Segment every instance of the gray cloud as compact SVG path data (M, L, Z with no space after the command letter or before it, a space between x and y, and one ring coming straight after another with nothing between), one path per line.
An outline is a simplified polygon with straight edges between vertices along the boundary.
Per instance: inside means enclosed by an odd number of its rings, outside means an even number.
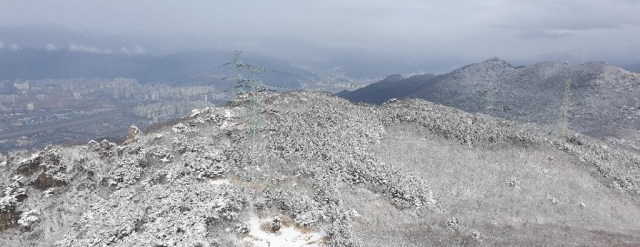
M105 49L104 50L96 48L97 47L92 46L88 46L73 44L69 44L69 51L76 52L83 52L101 54L111 54L112 52L111 50Z
M537 30L522 30L522 32L517 36L524 39L557 39L567 37L576 36L576 34L570 31L562 30L564 31L557 31Z
M22 47L15 43L12 44L7 47L12 51L17 51L22 50Z
M297 0L263 1L240 0L194 1L183 3L168 1L143 0L134 2L121 0L99 1L66 0L53 2L42 2L37 5L22 1L11 1L0 9L0 22L9 25L21 25L33 23L53 23L81 30L96 30L119 34L153 36L163 49L242 49L252 52L288 58L322 57L345 51L356 51L386 57L390 55L412 59L450 56L464 60L476 61L496 56L506 59L521 60L534 59L544 54L580 54L585 60L606 60L631 61L640 59L632 50L639 51L640 2L632 0L454 0L436 0L432 1L414 0L397 1L383 0L350 0L301 1ZM133 52L133 48L129 47L119 52ZM95 47L83 51L101 51Z
M130 49L126 47L122 47L121 46L120 51L122 54L133 55L145 54L147 52L145 47L140 45L137 45L132 48L134 49Z
M573 0L551 1L542 0L538 1L487 1L492 3L492 8L487 10L478 12L477 17L480 24L490 26L523 29L566 30L618 29L628 25L636 26L640 25L640 15L637 14L640 9L640 5L637 1L635 2L620 0L601 1L597 0Z
M46 50L49 51L54 51L59 50L57 49L59 48L54 45L50 43L48 43L45 47Z
M0 41L0 49L4 49L5 47L3 41Z

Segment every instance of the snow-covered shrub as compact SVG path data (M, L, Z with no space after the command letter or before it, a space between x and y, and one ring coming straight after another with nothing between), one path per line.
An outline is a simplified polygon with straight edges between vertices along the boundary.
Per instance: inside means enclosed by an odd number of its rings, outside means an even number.
M279 231L282 227L282 221L279 217L275 216L269 223L269 226L271 231L275 232Z
M230 223L235 226L240 213L248 206L249 198L247 191L226 186L218 186L212 187L202 183L191 183L187 184L163 184L150 186L144 193L136 192L136 189L126 188L114 192L110 198L99 203L89 209L82 219L80 224L66 235L64 239L56 243L57 246L76 246L99 245L132 246L209 246L218 241L215 236L209 233L209 226L214 225ZM113 213L113 208L118 208L118 214Z
M38 210L31 210L21 214L19 221L18 219L18 224L24 229L30 229L35 223L39 221L39 218L40 214Z
M27 197L26 190L23 183L23 177L19 175L16 175L11 178L10 184L2 189L1 193L2 192L0 200L0 232L8 228L15 227L18 223L20 212L16 210L18 203L22 201Z
M454 231L460 231L460 222L458 218L456 217L454 217L446 221L446 225L445 225L447 229Z
M96 141L92 140L87 144L88 147L97 152L100 154L101 158L105 158L112 157L117 155L117 146L116 144L105 139L98 143Z
M139 181L143 173L143 169L137 161L127 158L123 159L125 160L120 161L110 173L108 176L107 181L108 186L113 186L118 189L132 185Z

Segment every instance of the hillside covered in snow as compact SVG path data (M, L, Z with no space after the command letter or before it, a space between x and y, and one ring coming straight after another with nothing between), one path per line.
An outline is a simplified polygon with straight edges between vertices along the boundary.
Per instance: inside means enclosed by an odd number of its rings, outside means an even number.
M141 133L133 126L125 143L93 142L78 146L53 146L33 154L25 153L11 157L0 165L0 246L328 246L559 245L632 246L640 241L640 158L634 153L609 147L606 143L571 131L561 136L550 126L518 123L463 111L419 100L392 101L378 106L352 103L326 94L296 92L260 96L261 106L255 115L248 99L232 101L227 106L197 110L188 118L150 133Z

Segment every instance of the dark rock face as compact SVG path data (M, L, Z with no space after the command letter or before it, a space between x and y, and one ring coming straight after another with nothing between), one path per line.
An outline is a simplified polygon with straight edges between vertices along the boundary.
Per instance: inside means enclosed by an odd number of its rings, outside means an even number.
M298 92L258 97L263 104L255 117L248 98L232 102L226 107L197 110L188 118L152 133L137 133L120 145L106 141L68 147L50 147L36 154L13 157L0 164L0 246L267 246L378 246L487 245L560 245L568 243L592 245L637 243L640 211L640 158L628 152L609 148L602 142L571 131L559 138L548 127L514 122L466 112L420 100L400 100L378 106L354 105L343 99L318 93ZM509 66L494 60L495 66Z
M524 67L514 67L496 57L483 62L466 66L447 74L436 76L427 76L418 80L410 78L388 84L385 80L351 92L341 92L338 96L357 102L380 104L390 99L418 98L437 103L458 108L470 112L477 112L512 120L545 124L557 124L563 113L562 109L566 84L570 83L568 115L568 125L570 129L636 150L640 150L640 102L640 74L632 73L602 62L594 62L577 65L571 65L565 62L543 62Z

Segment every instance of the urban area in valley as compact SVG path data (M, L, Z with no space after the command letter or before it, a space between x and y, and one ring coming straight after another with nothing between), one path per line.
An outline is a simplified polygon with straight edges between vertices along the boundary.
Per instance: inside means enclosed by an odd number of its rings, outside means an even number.
M6 156L9 151L40 148L49 144L69 144L88 141L94 139L121 139L125 136L130 125L135 125L141 129L145 129L152 125L188 115L191 109L210 107L223 103L229 97L229 93L210 86L200 86L178 87L166 85L151 85L138 83L135 79L120 78L110 79L56 79L25 81L2 81L0 85L0 153Z
M70 144L85 143L91 140L107 139L120 142L126 136L130 126L134 125L143 131L189 115L191 110L222 105L234 95L228 86L205 86L196 83L186 84L168 81L160 84L146 84L130 78L99 79L73 78L75 79L5 80L0 82L0 160L10 156L11 152L23 150L37 150L51 144ZM345 89L353 90L371 83L377 79L353 79L340 74L320 74L323 79L301 81L298 89L335 93ZM273 87L277 90L297 90L292 88Z

